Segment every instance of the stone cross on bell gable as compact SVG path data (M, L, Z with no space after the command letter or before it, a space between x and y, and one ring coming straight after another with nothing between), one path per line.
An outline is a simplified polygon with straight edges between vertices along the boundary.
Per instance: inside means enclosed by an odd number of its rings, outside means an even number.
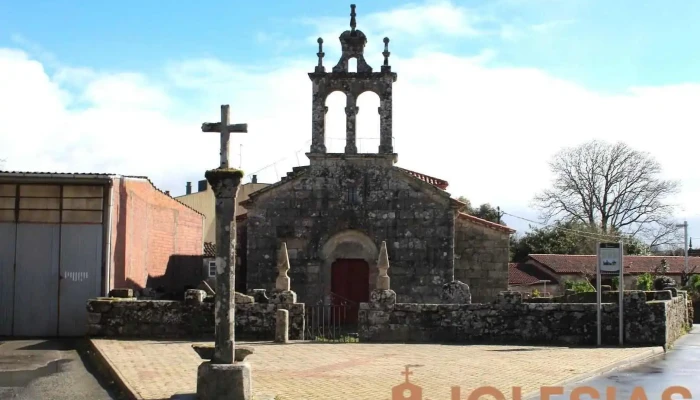
M229 169L229 149L230 133L247 133L247 124L229 124L230 116L229 105L221 105L221 121L213 123L202 123L202 132L217 132L221 134L220 155L220 169Z

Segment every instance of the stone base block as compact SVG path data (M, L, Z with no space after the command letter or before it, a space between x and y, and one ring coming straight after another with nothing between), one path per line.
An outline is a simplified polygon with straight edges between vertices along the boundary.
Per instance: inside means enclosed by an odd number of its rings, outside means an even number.
M197 397L201 400L248 400L252 399L252 375L250 365L245 362L230 364L213 364L209 362L201 363L198 369L197 380Z
M388 306L392 306L396 304L396 294L393 290L389 290L375 289L370 294L370 304L374 306L381 306L379 307Z
M292 304L296 303L297 297L296 293L294 291L278 290L275 289L270 293L269 298L269 303L278 304Z
M235 299L235 303L238 304L248 304L253 303L255 302L253 296L249 296L238 292L234 292Z
M453 281L442 286L442 290L441 299L444 304L471 304L471 295L469 285L460 281Z

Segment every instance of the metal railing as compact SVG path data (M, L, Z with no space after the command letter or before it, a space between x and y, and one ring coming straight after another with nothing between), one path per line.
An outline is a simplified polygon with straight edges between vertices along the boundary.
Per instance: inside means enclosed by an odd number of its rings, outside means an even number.
M318 342L339 343L354 343L359 341L357 320L359 311L359 304L336 294L331 293L331 304L327 304L324 300L320 300L317 304L307 304L305 315L305 339Z

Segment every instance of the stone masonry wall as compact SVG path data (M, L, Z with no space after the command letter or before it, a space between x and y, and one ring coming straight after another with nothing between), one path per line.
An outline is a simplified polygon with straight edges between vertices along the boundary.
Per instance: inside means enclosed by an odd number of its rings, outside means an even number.
M248 268L247 287L271 289L276 275L276 255L282 241L287 243L291 268L289 272L292 288L298 295L299 302L316 303L323 297L330 286L330 260L322 260L322 248L335 234L350 230L359 231L378 247L382 241L386 241L391 262L391 280L400 301L427 302L438 302L442 285L453 280L454 212L450 206L450 200L444 192L393 167L385 160L357 155L346 159L340 157L317 160L309 167L280 186L257 192L245 206L248 210ZM370 290L374 289L375 280L370 277Z
M455 279L468 284L472 295L472 303L484 303L494 301L500 292L508 290L509 238L510 234L480 226L462 219L457 219L455 227Z
M502 292L493 304L402 304L389 301L361 303L359 328L360 342L457 342L462 343L485 342L531 344L595 345L597 339L596 318L596 305L592 303L524 303L519 292ZM625 339L626 345L669 346L689 328L688 316L685 293L679 292L677 297L673 297L667 290L657 297L667 299L647 301L645 292L631 291L625 293L624 311ZM618 343L618 305L609 303L602 305L602 343L613 345ZM391 298L373 295L373 298Z
M209 301L192 304L180 301L136 300L132 298L100 298L88 301L88 335L96 337L151 338L179 338L212 339L214 332L214 303ZM235 334L236 340L257 340L266 341L274 339L277 309L289 309L289 339L294 340L303 340L304 330L304 304L236 303Z

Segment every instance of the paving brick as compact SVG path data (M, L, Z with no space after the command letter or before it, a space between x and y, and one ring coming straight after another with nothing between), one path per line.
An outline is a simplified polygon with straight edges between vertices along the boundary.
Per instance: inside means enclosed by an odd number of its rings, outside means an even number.
M252 364L255 400L270 400L277 396L283 400L349 399L358 400L391 400L391 387L404 382L404 365L421 365L412 369L411 382L423 387L423 398L435 400L450 399L451 386L460 386L463 399L474 388L487 385L496 387L510 399L512 386L521 386L524 394L538 390L542 386L551 385L649 352L653 348L585 348L473 345L462 346L429 344L365 344L359 343L337 344L298 342L282 345L265 342L247 343L241 341L240 345L254 346L256 353L246 358ZM104 339L92 339L93 343L114 370L118 372L133 392L145 400L168 399L175 394L196 393L196 372L201 360L191 347L194 342L152 341L124 341Z

